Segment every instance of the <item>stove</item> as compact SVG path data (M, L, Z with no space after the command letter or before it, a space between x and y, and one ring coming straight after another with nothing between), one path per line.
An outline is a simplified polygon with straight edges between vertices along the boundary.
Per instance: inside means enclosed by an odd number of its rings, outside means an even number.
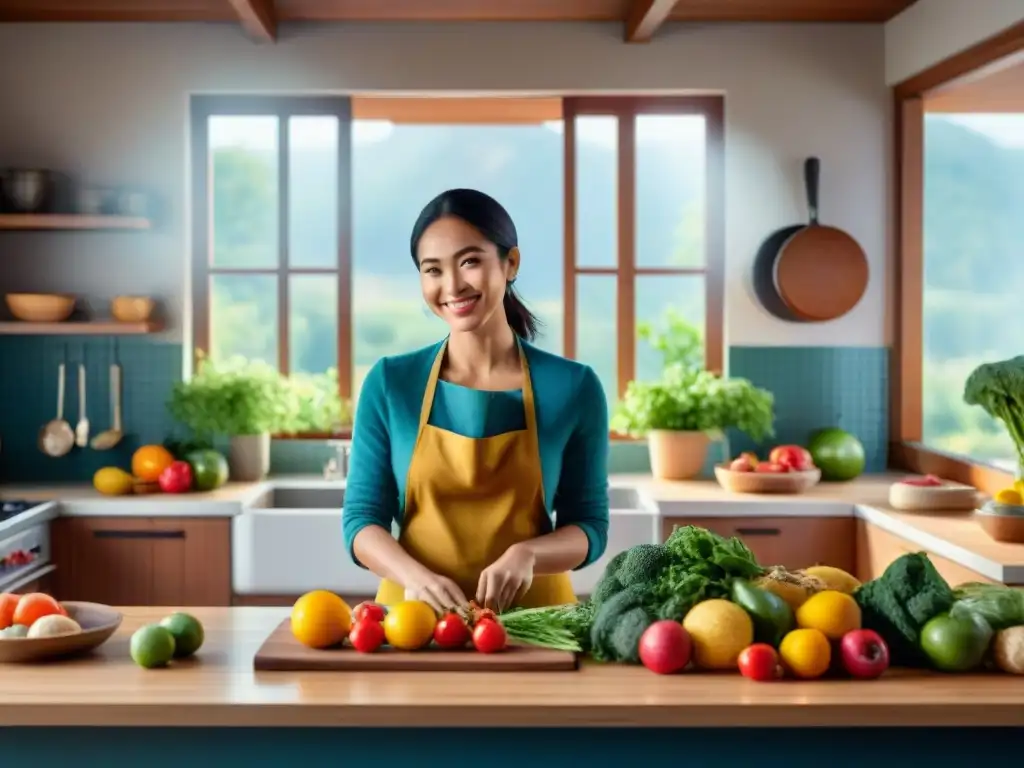
M55 569L51 562L49 519L55 514L53 503L19 500L0 500L0 592L15 592Z
M34 502L19 500L9 500L11 501L0 500L0 523L9 520L37 506L41 506L39 502Z

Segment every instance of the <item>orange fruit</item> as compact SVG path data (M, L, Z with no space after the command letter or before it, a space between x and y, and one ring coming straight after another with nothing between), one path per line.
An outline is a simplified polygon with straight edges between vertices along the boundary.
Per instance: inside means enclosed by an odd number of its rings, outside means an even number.
M409 651L421 649L431 641L437 620L437 615L429 604L421 601L409 600L398 603L389 609L383 622L387 643L396 649Z
M300 643L312 648L320 649L340 644L348 635L351 628L351 611L348 605L337 595L326 590L315 590L300 597L294 605L291 614L291 625L292 633Z
M828 671L831 663L831 646L827 637L822 631L812 628L800 628L788 632L779 645L779 655L785 668L798 678L811 679L820 677Z
M5 629L9 627L14 623L13 616L20 597L19 595L12 593L0 593L0 629Z
M63 609L55 598L43 593L29 593L20 597L14 610L12 618L14 624L19 624L29 627L37 620L45 616L63 614Z
M138 479L144 482L156 482L163 471L175 461L174 456L163 446L154 444L143 446L137 449L131 458L132 474Z

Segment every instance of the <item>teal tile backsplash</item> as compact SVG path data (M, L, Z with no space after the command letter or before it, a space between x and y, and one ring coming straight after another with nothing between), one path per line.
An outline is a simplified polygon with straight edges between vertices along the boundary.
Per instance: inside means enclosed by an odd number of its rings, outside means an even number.
M732 347L729 351L729 376L746 378L775 394L776 436L770 443L805 443L810 433L820 427L835 426L855 434L865 447L866 471L883 471L887 465L889 352L886 347ZM761 448L743 434L730 434L730 446L734 455L744 450Z
M182 378L182 344L163 343L142 337L47 337L13 336L0 339L0 481L16 482L88 481L99 467L113 464L128 468L132 452L142 444L163 441L173 426L165 407L173 382ZM119 445L108 451L74 448L71 453L57 459L41 453L36 442L41 426L56 416L58 367L63 359L66 363L64 418L73 426L79 417L78 364L85 361L87 376L86 408L92 436L109 427L112 421L108 369L116 353L122 367L122 413L125 436Z
M0 482L33 482L88 481L97 468L111 464L128 467L133 449L145 443L162 441L175 430L165 406L173 383L182 376L183 346L140 337L121 337L116 341L105 337L0 337ZM834 424L855 433L864 443L869 471L885 469L887 444L888 352L886 348L822 347L732 347L729 352L730 375L745 377L775 393L777 442L804 442L812 429ZM126 437L116 448L104 452L76 448L66 457L52 458L41 453L36 444L39 428L56 414L57 366L65 354L67 365L65 417L73 424L78 419L77 364L84 359L87 369L87 411L94 434L110 426L109 365L116 351L123 369L123 408ZM332 451L325 443L309 441L276 441L272 449L272 473L319 472ZM613 444L609 469L613 472L647 472L650 468L645 444ZM758 447L742 434L729 434L728 445L712 445L705 474L728 453Z

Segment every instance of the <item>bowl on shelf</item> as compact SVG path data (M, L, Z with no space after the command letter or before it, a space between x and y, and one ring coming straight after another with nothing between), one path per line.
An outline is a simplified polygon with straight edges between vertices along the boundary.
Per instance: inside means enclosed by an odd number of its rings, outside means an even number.
M716 465L714 469L716 478L720 485L730 492L739 493L765 494L769 493L782 494L797 494L807 491L820 481L821 473L819 468L803 471L794 471L782 473L768 473L752 471L733 471L726 465Z
M110 310L113 318L119 322L132 323L139 323L149 321L156 304L152 298L143 296L117 296L111 300Z
M95 603L67 601L61 603L67 612L82 628L81 632L38 638L0 638L0 663L19 663L36 662L91 651L106 642L120 627L123 617L121 613L109 606Z
M993 540L1005 543L1024 543L1024 505L1007 504L990 500L974 511L974 517L978 524Z
M71 316L74 310L76 300L74 296L64 294L12 293L5 295L5 302L12 316L21 321L42 323L63 322Z

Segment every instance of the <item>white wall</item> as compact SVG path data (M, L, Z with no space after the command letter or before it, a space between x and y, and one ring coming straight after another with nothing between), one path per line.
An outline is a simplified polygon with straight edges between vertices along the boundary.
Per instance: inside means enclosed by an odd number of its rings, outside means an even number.
M152 234L6 235L0 246L6 252L0 288L28 290L78 289L100 298L127 291L168 295L173 311L173 335L181 337L188 240L186 198L186 98L190 91L393 91L430 90L528 92L696 90L724 92L727 98L727 341L733 345L880 345L888 342L883 315L888 203L889 109L884 77L883 28L879 25L669 25L651 45L623 45L620 24L362 25L286 28L277 46L254 45L234 25L0 25L0 164L35 164L61 168L96 183L126 180L155 187L171 206L168 225ZM822 220L849 230L868 253L872 276L867 295L849 316L825 325L791 325L773 319L754 302L749 286L750 264L761 240L777 227L805 220L801 161L810 153L822 157Z
M892 86L971 46L986 39L1019 22L1024 20L1024 0L916 0L918 1L885 25L885 42L886 82Z

